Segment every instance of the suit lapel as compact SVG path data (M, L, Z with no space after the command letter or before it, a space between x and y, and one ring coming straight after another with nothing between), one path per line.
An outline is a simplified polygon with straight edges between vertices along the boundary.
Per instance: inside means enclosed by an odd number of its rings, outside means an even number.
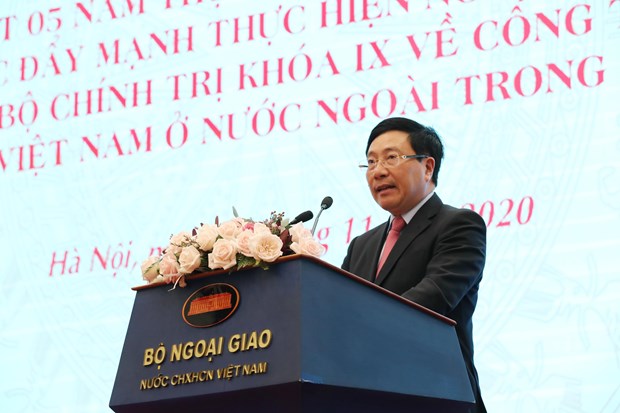
M376 284L381 285L392 272L394 267L400 258L410 245L432 222L433 218L437 215L443 204L438 196L435 193L420 210L416 213L412 219L401 232L401 233L391 252L377 277ZM376 273L378 257L375 263L374 268Z

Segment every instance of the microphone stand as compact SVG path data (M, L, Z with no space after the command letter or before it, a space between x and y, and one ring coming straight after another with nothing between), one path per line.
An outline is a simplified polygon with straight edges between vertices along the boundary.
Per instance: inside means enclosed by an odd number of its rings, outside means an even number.
M311 232L312 235L314 235L315 230L320 216L321 214L326 208L322 207L324 206L322 205L320 210L314 222Z

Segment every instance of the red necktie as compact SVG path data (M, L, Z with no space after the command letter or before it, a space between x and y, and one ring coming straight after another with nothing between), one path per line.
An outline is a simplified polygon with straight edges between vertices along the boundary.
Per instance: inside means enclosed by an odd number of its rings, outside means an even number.
M380 258L376 275L378 275L382 267L390 253L396 242L401 231L406 224L405 220L400 216L394 218L392 223L391 228L387 236L382 254Z

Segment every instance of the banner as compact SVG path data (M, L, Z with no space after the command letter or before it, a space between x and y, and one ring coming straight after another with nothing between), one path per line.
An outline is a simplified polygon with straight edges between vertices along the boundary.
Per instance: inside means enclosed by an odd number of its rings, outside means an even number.
M264 219L275 210L291 218L308 209L317 213L324 196L333 196L333 206L322 214L315 234L328 250L323 259L339 267L351 240L389 217L373 201L358 163L363 160L369 130L385 117L406 116L437 129L446 147L437 192L445 203L478 211L488 224L487 262L475 319L476 360L484 399L491 412L614 411L620 407L618 354L620 278L617 267L620 196L620 54L620 1L499 2L488 0L327 0L275 2L200 0L93 0L89 1L5 2L0 6L0 271L3 311L0 320L1 404L6 411L109 411L108 402L134 297L130 287L142 284L140 262L166 245L171 234L232 217L233 206L245 218Z

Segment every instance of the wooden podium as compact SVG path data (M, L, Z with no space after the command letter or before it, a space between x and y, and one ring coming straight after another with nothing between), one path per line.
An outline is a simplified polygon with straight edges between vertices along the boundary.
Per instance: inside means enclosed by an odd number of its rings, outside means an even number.
M201 412L306 412L311 413L364 412L467 412L474 399L452 321L320 260L304 256L294 255L283 258L266 270L258 268L231 273L221 272L208 273L191 279L186 287L169 291L170 285L138 287L110 403L111 409L118 413Z

